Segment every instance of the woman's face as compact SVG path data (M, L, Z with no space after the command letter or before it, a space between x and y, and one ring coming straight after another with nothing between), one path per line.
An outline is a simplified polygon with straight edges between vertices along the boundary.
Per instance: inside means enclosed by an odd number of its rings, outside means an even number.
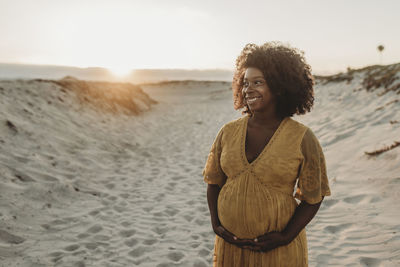
M244 102L248 105L249 108L252 113L257 112L275 112L275 100L260 69L251 67L250 67L245 70L242 92L244 98Z

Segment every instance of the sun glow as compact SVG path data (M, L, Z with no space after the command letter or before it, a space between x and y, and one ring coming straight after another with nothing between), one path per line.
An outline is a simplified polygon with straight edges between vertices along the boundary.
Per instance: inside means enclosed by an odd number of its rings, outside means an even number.
M114 75L120 77L128 76L132 71L132 69L131 67L123 66L114 66L106 68Z

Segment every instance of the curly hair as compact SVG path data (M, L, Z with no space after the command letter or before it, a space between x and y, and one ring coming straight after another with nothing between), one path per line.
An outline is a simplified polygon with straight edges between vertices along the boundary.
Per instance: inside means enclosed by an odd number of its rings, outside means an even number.
M252 67L261 70L269 88L276 99L276 114L282 118L296 114L300 115L310 111L313 105L314 99L314 94L313 90L314 80L311 71L311 67L306 62L304 56L304 52L278 42L268 42L260 46L253 44L248 44L245 46L236 60L236 68L232 84L234 107L237 110L243 108L242 114L252 115L248 106L245 102L242 93L244 75L246 68Z

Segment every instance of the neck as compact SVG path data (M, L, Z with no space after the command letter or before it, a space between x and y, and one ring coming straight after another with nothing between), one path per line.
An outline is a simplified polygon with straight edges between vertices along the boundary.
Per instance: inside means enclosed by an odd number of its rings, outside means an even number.
M275 114L275 112L271 113L259 112L254 112L250 120L251 120L254 126L257 126L270 128L274 128L283 120Z

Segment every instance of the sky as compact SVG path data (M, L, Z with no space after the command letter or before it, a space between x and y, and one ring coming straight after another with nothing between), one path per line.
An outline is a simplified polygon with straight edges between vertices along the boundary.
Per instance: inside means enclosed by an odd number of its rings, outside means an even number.
M348 67L355 68L376 64L390 64L400 62L400 17L398 13L400 9L400 1L396 0L282 0L278 1L262 0L141 0L0 0L0 63L13 63L74 66L81 67L106 67L117 73L123 73L133 69L162 69L166 68L201 69L233 69L236 57L247 43L261 44L268 41L280 41L304 51L306 59L316 74L328 74L344 70ZM381 43L385 48L380 56L377 47Z

